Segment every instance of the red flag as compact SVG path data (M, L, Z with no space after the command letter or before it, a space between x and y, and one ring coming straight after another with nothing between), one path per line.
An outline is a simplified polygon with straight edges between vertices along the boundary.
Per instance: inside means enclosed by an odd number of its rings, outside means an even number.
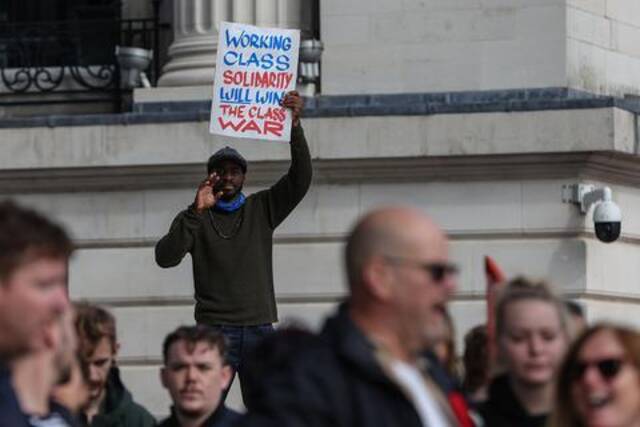
M447 397L450 404L452 410L459 424L459 427L474 427L475 424L469 414L470 410L465 398L461 392L457 391L451 391Z
M488 358L489 374L493 371L495 364L497 350L496 345L495 307L498 290L500 285L506 281L506 277L495 261L489 256L485 256L485 271L487 279L486 295L487 321Z

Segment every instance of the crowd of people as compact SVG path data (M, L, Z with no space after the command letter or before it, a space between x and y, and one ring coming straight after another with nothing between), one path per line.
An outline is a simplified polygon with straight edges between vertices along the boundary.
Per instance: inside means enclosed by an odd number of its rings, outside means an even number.
M179 264L188 252L193 260L196 323L168 331L161 350L163 363L158 376L172 403L167 419L157 421L130 393L119 369L116 318L104 307L70 300L67 287L69 261L75 246L64 229L43 214L9 201L0 202L0 427L47 426L120 426L243 427L260 426L537 427L640 427L640 334L633 328L607 323L587 324L577 303L560 299L549 284L519 277L501 285L491 322L475 326L467 332L461 352L455 348L455 321L447 306L456 289L458 268L450 259L448 238L441 228L421 211L401 206L381 207L363 215L348 234L344 251L348 295L318 333L298 327L273 328L278 319L273 288L272 250L274 231L303 198L311 182L312 164L300 120L302 99L293 91L284 98L283 106L292 110L291 167L271 188L246 196L241 192L249 164L236 150L226 147L213 154L207 164L207 175L196 191L195 200L175 217L168 233L155 246L158 266L168 268ZM226 395L237 373L246 410L242 415L225 406Z

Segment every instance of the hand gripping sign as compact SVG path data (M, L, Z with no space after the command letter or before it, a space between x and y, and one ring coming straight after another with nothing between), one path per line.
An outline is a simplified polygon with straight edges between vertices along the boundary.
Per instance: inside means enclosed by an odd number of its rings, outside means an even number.
M263 28L235 23L221 22L210 123L210 133L236 137L280 141L289 141L291 128L292 116L291 111L279 105L285 94L295 88L297 76L300 36L298 30Z

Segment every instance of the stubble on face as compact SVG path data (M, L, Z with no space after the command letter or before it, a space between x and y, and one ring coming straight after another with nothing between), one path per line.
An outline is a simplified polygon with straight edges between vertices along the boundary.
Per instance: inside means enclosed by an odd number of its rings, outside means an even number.
M90 397L92 402L101 401L104 397L106 393L106 388L110 371L114 363L116 353L109 338L105 336L100 339L93 352L86 360L89 372L89 381Z
M218 406L223 390L227 387L230 377L230 368L224 365L218 350L206 342L199 342L194 346L190 346L184 341L178 341L171 345L168 353L167 364L162 371L162 377L163 385L167 388L177 410L184 416L192 418L210 415Z
M391 265L396 282L394 286L396 292L395 300L397 316L403 337L403 341L411 353L423 350L426 346L432 333L431 328L440 318L450 297L455 289L456 284L453 277L445 277L442 281L436 282L429 272L419 267L416 263L449 263L448 241L443 232L432 222L419 212L408 210L395 212L397 218L393 218L394 232L399 243L394 246L402 248L400 253L394 255L411 261L410 264Z

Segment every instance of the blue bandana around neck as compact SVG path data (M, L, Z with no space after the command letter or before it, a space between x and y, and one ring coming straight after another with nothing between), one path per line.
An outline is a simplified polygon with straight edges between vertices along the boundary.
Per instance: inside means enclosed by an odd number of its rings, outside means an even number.
M241 193L229 202L228 202L221 199L217 201L214 207L215 209L226 212L233 212L237 210L243 206L246 200L246 198L243 193Z

